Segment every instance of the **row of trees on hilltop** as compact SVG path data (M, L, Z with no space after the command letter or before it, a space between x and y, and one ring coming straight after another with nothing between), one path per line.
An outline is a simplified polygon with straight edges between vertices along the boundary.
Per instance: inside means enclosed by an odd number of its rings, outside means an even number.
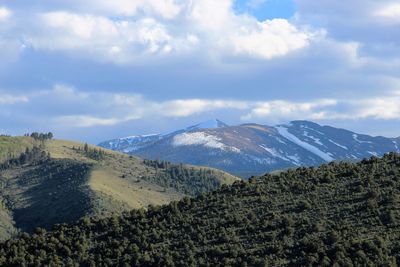
M30 134L28 133L24 135L27 136L28 136L40 141L51 140L54 136L52 132L44 133L43 133L34 132Z
M107 153L106 152L106 151L100 148L91 148L86 142L83 147L73 147L74 150L79 152L83 154L87 157L96 160L100 160L104 159Z
M195 198L188 198L160 207L149 207L148 211L136 210L108 218L86 218L73 225L60 224L51 233L38 228L33 235L24 234L17 239L0 244L0 266L215 266L398 266L400 259L400 155L391 153L381 159L375 158L357 163L330 163L317 168L303 168L238 182L231 186L224 186L216 191L201 194Z

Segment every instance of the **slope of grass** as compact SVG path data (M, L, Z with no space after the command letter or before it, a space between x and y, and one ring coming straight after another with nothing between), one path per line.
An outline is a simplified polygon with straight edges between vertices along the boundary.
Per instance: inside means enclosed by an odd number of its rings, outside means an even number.
M13 158L18 156L22 153L25 152L26 148L32 149L31 148L36 145L39 145L39 142L34 140L33 138L27 137L18 137L0 136L0 162L2 162L7 159Z
M38 226L49 228L56 223L73 222L85 216L90 214L92 193L87 183L91 166L87 164L65 159L50 159L45 162L38 164L20 166L3 172L2 177L2 182L8 185L2 191L4 197L7 201L7 207L11 210L17 227L24 231L32 232Z
M22 153L26 151L27 148L31 149L35 146L41 144L32 138L28 137L20 137L0 136L0 164L7 160L17 157ZM0 240L6 239L16 234L17 230L14 225L15 223L12 216L12 212L10 210L7 206L7 201L3 195L2 190L6 185L2 180L0 175Z
M3 256L0 260L1 266L29 265L60 265L65 264L85 266L396 266L400 259L400 155L392 153L381 159L373 158L357 163L333 163L316 168L301 168L237 183L191 199L187 198L161 207L152 207L148 211L136 210L108 218L85 218L75 225L60 225L49 234L39 230L32 236L25 235L0 245Z
M126 209L141 208L151 205L160 205L171 202L173 200L178 200L183 197L183 195L170 188L166 189L156 185L151 184L145 181L140 181L132 182L131 180L122 178L117 174L103 168L98 168L92 171L89 183L90 188L94 190L94 192L109 196L115 200L127 205Z
M225 183L232 183L237 178L220 171L182 165L178 166L169 164L170 168L179 169L185 176L175 176L166 170L150 166L142 159L115 152L102 149L92 146L88 146L88 152L83 151L84 145L73 141L57 140L48 140L44 142L37 142L29 137L4 137L1 149L7 149L6 156L12 150L17 158L19 153L35 146L39 146L46 152L40 161L32 161L10 166L0 172L0 235L0 239L10 238L17 228L31 233L38 226L48 229L55 223L71 223L85 216L96 216L102 217L136 208L145 208L149 205L160 205L168 203L173 200L178 200L188 194L214 189ZM200 177L200 173L208 174Z

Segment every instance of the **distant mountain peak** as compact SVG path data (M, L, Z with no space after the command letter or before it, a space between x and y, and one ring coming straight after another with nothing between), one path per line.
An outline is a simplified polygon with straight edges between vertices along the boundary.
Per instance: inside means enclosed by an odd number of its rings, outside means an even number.
M136 135L128 136L120 138L118 139L121 140L136 138L145 138L158 136L161 134L156 133L158 134L148 134Z
M230 126L218 119L210 119L212 120L205 121L187 128L185 129L189 130L193 130L208 129L221 128Z
M317 124L317 123L305 120L296 120L292 121L287 124L284 125L287 126L298 126L302 127L300 126L317 127L321 127L321 125Z

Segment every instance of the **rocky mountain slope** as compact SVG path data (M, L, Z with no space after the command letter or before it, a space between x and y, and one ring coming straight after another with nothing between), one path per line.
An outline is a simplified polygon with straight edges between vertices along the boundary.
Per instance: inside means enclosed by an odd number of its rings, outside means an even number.
M0 266L76 265L81 266L359 266L396 266L400 261L400 155L391 153L380 159L373 157L355 164L346 162L325 164L317 168L301 168L236 183L191 199L187 198L161 207L154 207L145 212L141 210L133 210L122 215L104 219L86 218L75 225L60 225L51 234L39 229L31 236L25 235L0 245Z
M0 162L0 239L7 239L19 230L31 232L34 228L39 226L49 229L55 223L73 222L85 216L104 216L136 208L145 208L149 205L159 205L168 203L173 200L177 200L185 196L192 196L218 188L223 184L231 184L238 178L218 170L181 164L175 165L168 162L147 160L108 150L69 141L55 140L36 140L30 137L1 137L0 151L7 149L17 154L6 153L9 157Z
M246 124L235 126L229 126L219 120L215 120L167 134L160 134L148 136L122 138L101 143L100 146L127 153L153 159L158 159L212 167L224 170L243 177L262 174L271 171L300 166L316 166L326 162L337 160L357 160L374 155L379 157L388 152L400 152L400 140L394 138L374 137L328 126L323 126L307 121L295 121L284 125L270 126L255 124Z

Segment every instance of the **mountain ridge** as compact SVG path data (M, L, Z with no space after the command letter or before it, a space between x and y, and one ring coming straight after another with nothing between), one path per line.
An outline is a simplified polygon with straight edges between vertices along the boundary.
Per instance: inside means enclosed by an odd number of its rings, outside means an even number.
M389 152L400 152L400 140L396 138L389 138L378 136L371 136L329 126L322 126L317 123L301 120L288 123L271 126L253 123L248 123L234 126L230 126L223 123L218 127L210 128L202 128L189 127L164 135L160 135L154 140L147 139L144 143L136 139L135 145L109 146L110 141L99 144L100 146L122 152L147 158L166 160L173 162L182 162L190 164L214 167L244 177L262 174L266 172L301 166L314 166L331 161L344 160L357 160L374 155L379 156Z

